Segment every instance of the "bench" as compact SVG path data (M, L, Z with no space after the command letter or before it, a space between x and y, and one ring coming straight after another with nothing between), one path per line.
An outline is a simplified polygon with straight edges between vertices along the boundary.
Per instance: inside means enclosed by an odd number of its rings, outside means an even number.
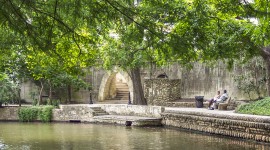
M228 99L229 100L227 100L223 103L219 103L218 106L218 110L227 110L227 106L230 104L231 98L230 96Z

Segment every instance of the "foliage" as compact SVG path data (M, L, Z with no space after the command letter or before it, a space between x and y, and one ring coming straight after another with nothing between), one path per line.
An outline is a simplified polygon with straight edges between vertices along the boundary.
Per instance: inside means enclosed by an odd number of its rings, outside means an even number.
M265 115L270 116L270 97L267 97L261 100L259 100L255 102L253 102L249 104L241 105L236 108L236 112L239 113L248 114L261 115Z
M15 67L18 74L22 74L21 70L28 69L31 77L50 85L59 81L54 81L58 75L66 74L76 78L80 75L85 67L100 65L110 69L115 65L119 66L127 70L142 67L149 62L163 65L172 61L187 65L198 61L202 62L224 60L231 66L235 60L239 59L244 62L255 56L261 55L262 48L270 45L269 4L267 0L254 0L254 3L250 3L246 0L240 1L214 0L173 0L169 1L153 0L145 0L135 6L133 0L97 1L82 0L25 2L18 0L11 1L3 0L0 4L0 22L1 26L0 31L1 40L0 48L4 55L0 57L5 62L12 60L11 66L2 66L12 71ZM251 18L257 18L257 23L252 22ZM15 59L10 59L13 54Z
M39 108L38 118L43 122L50 122L52 118L52 109L55 107L53 106L47 105Z
M56 100L51 100L52 106L56 107L54 108L59 108L60 102L60 100L54 99Z
M47 105L45 106L37 106L25 107L21 107L18 113L19 119L20 121L25 122L31 122L37 120L41 120L43 122L50 122L52 118L52 108L53 110L54 106Z
M263 93L261 92L265 92L264 87L265 89L266 81L267 81L266 70L264 66L265 65L261 58L255 58L254 59L245 64L241 65L244 66L241 68L245 68L245 72L243 74L237 75L234 76L234 80L238 89L239 89L249 96L250 99L252 99L251 94L254 93L257 95L256 99L261 99ZM240 64L239 67L241 67Z
M38 94L37 91L32 91L29 93L32 100L32 105L35 106L36 106L38 102L37 98Z
M38 115L38 107L31 106L33 107L21 107L18 113L19 119L20 121L25 122L31 122L37 119Z
M11 101L14 102L18 99L18 95L19 85L15 82L9 77L8 78L7 74L0 74L0 102L5 103L7 103Z

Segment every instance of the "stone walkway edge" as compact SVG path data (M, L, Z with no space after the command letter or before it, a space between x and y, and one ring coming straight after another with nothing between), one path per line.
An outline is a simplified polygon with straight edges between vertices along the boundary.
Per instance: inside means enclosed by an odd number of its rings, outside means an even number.
M205 108L179 108L169 107L165 107L165 111L162 113L178 114L182 114L200 116L211 117L216 118L227 119L236 120L249 121L261 123L270 123L270 116L265 116L255 115L245 114L235 113L235 111L233 110L225 110L227 111L221 110L209 110Z

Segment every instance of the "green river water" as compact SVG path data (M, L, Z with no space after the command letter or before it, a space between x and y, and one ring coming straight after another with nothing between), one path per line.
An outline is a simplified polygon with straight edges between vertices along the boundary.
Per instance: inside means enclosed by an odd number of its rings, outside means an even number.
M220 136L198 133L190 131L157 127L158 128L147 127L143 128L139 127L131 127L108 125L88 124L78 123L80 124L64 123L50 123L46 124L40 123L9 123L5 122L0 124L0 150L4 149L17 150L251 150L260 149L265 150L270 149L270 145L269 144Z

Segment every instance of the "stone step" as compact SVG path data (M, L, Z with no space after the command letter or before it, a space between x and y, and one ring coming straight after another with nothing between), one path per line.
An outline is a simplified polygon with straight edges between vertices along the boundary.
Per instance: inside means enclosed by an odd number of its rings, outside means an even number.
M116 87L116 90L123 91L129 91L129 89L127 88L122 88Z
M96 110L102 110L101 107L90 107L91 109Z
M117 93L116 96L128 96L128 93Z
M128 85L124 83L115 83L115 85L128 87Z
M161 122L162 119L160 118L142 117L136 116L128 116L110 115L106 115L102 116L97 116L93 117L93 122L106 123L120 124L128 126L160 126L162 125Z
M95 111L94 116L96 116L108 115L110 115L106 112L96 112Z
M98 102L100 103L103 104L101 103L106 104L127 104L128 102L128 100L123 100L117 99L119 100L115 100L109 99L111 100L106 100L102 102Z
M128 85L124 85L120 84L122 85L116 84L116 87L119 88L128 88Z
M123 85L127 86L127 83L119 82L114 83L117 85Z
M105 111L101 109L102 110L94 110L96 114L97 113L104 113L105 112L106 114L106 111Z
M121 92L129 92L129 89L116 89L116 91Z
M126 92L117 92L117 95L128 95L130 93Z
M117 93L126 94L130 93L128 92L130 91L117 91Z
M120 99L118 100L127 99L130 97L126 96L122 96L124 97L116 97L113 99Z
M100 107L90 107L93 111L94 109L94 116L98 116L107 115L109 114Z

